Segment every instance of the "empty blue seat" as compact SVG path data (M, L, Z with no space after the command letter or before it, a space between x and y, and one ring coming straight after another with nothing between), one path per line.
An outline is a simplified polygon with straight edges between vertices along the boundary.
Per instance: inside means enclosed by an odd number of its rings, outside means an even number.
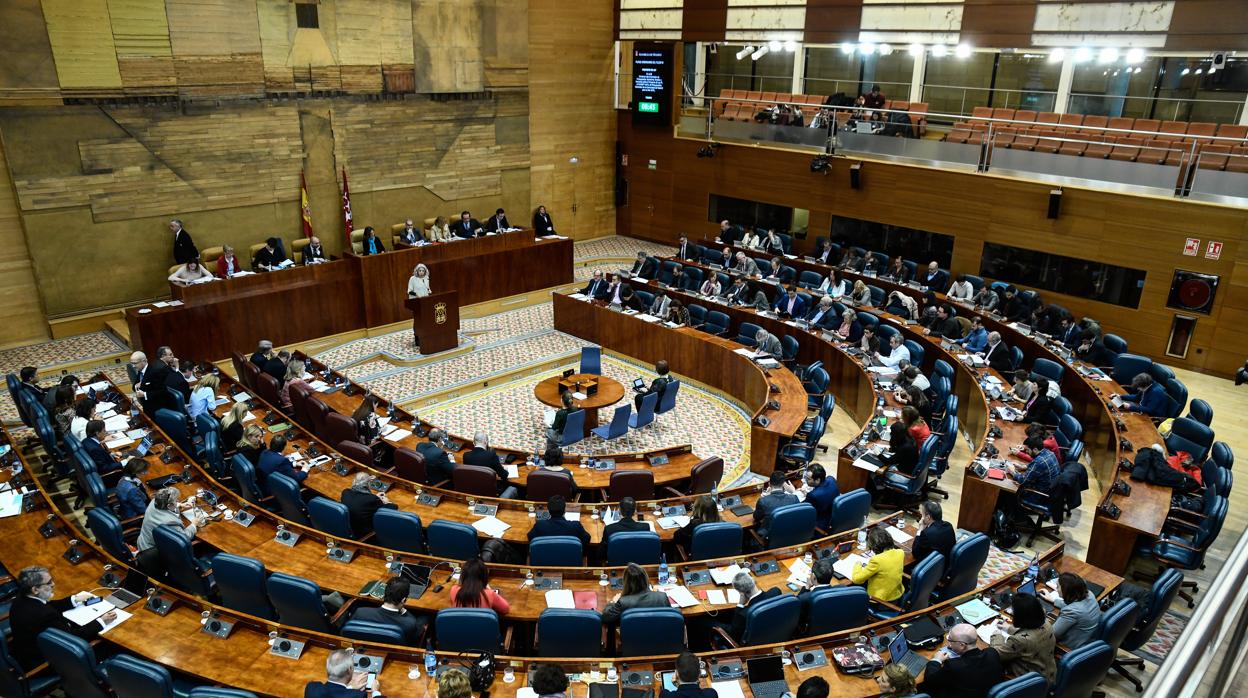
M266 584L266 571L263 563L258 560L229 553L220 553L213 558L213 575L224 606L230 609L268 620L276 620L276 613L269 600Z
M601 347L597 346L582 347L579 373L584 374L601 375Z
M404 632L397 625L387 622L379 622L353 618L344 623L341 630L342 636L363 641L401 645L405 642Z
M654 420L654 415L660 394L651 392L643 396L640 407L637 412L629 417L628 424L630 428L635 429L651 424Z
M826 634L863 626L871 622L869 615L869 596L864 586L839 585L813 590L809 597L809 608L806 635L810 636Z
M816 521L816 511L813 505L807 502L802 502L778 507L772 512L767 534L766 547L770 549L796 546L809 542L814 533Z
M1064 698L1089 698L1106 675L1114 660L1115 650L1104 641L1094 641L1069 652L1060 659L1052 695Z
M860 488L838 495L834 500L827 533L832 534L838 533L861 527L869 514L872 501L870 493L865 488Z
M105 664L110 686L119 698L173 698L187 695L191 687L186 681L177 680L175 690L175 678L165 666L126 654L119 654L109 659Z
M351 526L349 509L343 504L324 497L316 496L307 503L308 514L313 526L319 530L335 537L350 540L356 538Z
M531 541L529 548L530 564L536 567L580 567L583 561L583 553L580 539L573 536L544 536Z
M498 652L502 645L502 636L499 618L494 609L482 608L445 608L437 612L435 619L435 630L438 650L450 652Z
M607 551L608 565L615 566L621 566L633 563L643 565L658 564L661 553L661 542L658 534L650 531L631 531L613 534L607 541Z
M690 561L711 559L741 554L743 538L743 530L740 524L733 522L710 522L697 525L692 535L689 556Z
M60 677L60 688L69 696L76 698L110 698L105 686L106 678L95 656L92 646L87 641L69 633L54 628L43 631L36 639L38 649L54 672Z
M278 472L273 472L267 478L268 489L277 503L279 512L282 517L296 523L307 526L312 525L300 492L300 485L294 480Z
M629 425L629 419L632 413L632 404L625 402L614 410L612 418L608 424L597 427L591 429L591 432L603 440L611 440L627 433Z
M435 520L427 527L426 536L430 555L434 556L463 561L476 557L479 553L479 546L476 531L472 526L462 523L443 520Z
M383 547L404 552L422 554L426 551L421 519L415 513L385 508L381 508L374 514L373 523L376 544Z
M1040 673L1032 671L1013 679L1001 682L990 689L987 698L1046 698L1048 694L1048 682Z
M313 582L307 579L274 571L265 582L269 600L276 612L281 624L332 635L334 631L323 602L320 588Z
M203 597L211 596L213 592L213 585L210 573L210 559L197 559L192 552L191 539L182 528L171 526L157 526L152 532L155 545L161 563L170 580L183 591Z
M685 634L684 617L678 609L668 608L637 608L625 610L621 615L620 628L621 644L620 655L626 657L680 654L685 648Z
M538 655L544 657L601 657L602 617L597 611L584 609L562 609L548 608L540 614L537 625Z

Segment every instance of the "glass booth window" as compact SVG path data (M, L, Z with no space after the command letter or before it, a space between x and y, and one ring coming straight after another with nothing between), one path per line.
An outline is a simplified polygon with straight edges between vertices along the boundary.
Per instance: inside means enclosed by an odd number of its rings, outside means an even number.
M979 274L986 278L1138 309L1146 271L1004 245L984 243Z
M812 47L806 49L804 85L804 93L828 96L839 93L854 96L860 92L859 86L861 75L861 56L857 52L847 53L836 47Z
M713 194L709 197L708 220L715 223L726 220L747 228L755 228L765 230L773 228L782 233L791 233L800 238L804 236L809 216L808 210Z
M705 95L717 98L723 90L732 89L752 91L787 93L791 90L795 54L785 51L769 52L756 61L748 56L738 60L735 54L745 47L741 45L721 45L713 52L707 46L706 61Z
M974 52L969 56L963 59L951 53L941 57L929 55L926 66L923 91L924 99L929 105L929 113L970 114L974 106L988 106L995 54L990 52Z
M1069 108L1069 113L1101 115L1112 117L1147 118L1164 118L1149 116L1153 106L1153 91L1163 59L1151 57L1136 65L1128 65L1122 60L1107 64L1091 61L1075 65Z
M858 246L870 251L886 253L890 257L899 255L922 266L935 259L942 268L948 269L952 258L953 236L880 223L838 216L833 216L830 240L843 246Z
M992 86L992 107L1039 111L1054 111L1058 84L1061 71L1061 64L1049 61L1046 54L1002 54L997 58L996 73Z

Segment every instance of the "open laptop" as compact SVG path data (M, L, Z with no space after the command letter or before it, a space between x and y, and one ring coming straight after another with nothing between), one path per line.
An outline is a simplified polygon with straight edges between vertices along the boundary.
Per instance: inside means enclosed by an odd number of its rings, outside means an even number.
M637 391L646 390L646 385L644 379L640 378L635 378L632 384L633 389Z
M121 586L104 599L118 609L124 609L145 596L148 580L147 576L132 568L128 570Z
M1022 594L1030 595L1036 597L1040 603L1046 615L1053 612L1054 606L1050 603L1042 596L1037 593L1036 580L1030 579L1017 588L1016 592L1016 596Z
M927 659L923 656L910 650L906 637L904 632L898 632L888 645L891 661L904 667L909 671L911 676L917 678L927 665Z
M785 677L783 661L780 655L771 655L747 660L747 677L749 686L755 698L779 698L783 694L789 692Z

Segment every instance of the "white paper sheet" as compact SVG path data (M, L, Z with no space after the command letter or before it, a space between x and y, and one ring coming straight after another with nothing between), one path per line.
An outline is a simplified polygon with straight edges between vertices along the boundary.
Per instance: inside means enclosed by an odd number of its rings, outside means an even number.
M913 539L913 536L908 534L895 526L885 526L886 531L898 545L902 545Z
M852 553L834 563L834 571L846 578L852 579L853 570L860 565L867 562L867 558L855 553Z
M573 591L569 589L561 589L557 590L550 590L545 592L545 597L547 608L566 609L575 609L575 603Z
M716 589L707 590L707 603L714 605L724 605L728 603L727 599L723 591Z
M101 616L115 608L109 601L101 600L100 602L87 606L80 606L64 611L62 615L68 620L79 626L84 626L96 620Z
M477 530L493 538L500 538L506 530L510 529L510 525L494 516L486 516L471 525Z
M399 442L411 436L412 432L406 429L399 428L392 431L383 438L386 440L392 442Z
M234 396L233 399L236 403L239 402L243 402L251 399L251 397L246 391L241 391Z
M736 575L740 572L745 570L734 563L730 566L717 568L711 568L709 571L714 582L719 585L727 585L731 584Z
M698 604L697 598L684 586L675 585L664 589L667 596L681 608L693 606Z
M718 693L719 698L746 698L741 686L740 681L733 681L712 682L710 687Z

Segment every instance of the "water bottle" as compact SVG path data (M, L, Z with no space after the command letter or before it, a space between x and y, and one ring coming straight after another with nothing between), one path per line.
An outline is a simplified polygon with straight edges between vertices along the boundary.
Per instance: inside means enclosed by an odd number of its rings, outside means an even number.
M659 578L660 584L667 584L669 580L669 571L666 559L665 554L661 554L659 568Z
M424 661L426 676L432 678L436 674L437 660L431 640L427 644Z
M718 507L719 502L718 487L717 482L712 485L711 497Z
M1038 556L1033 556L1027 571L1027 579L1034 580L1038 579L1040 566L1039 567Z

